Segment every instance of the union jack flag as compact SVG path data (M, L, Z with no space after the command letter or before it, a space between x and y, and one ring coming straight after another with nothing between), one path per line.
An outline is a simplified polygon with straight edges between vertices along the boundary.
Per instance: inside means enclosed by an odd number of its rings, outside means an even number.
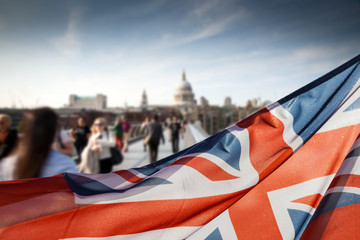
M0 239L191 239L321 239L349 239L360 238L360 89L360 54L343 65L286 97L228 128L187 149L147 166L104 174L76 174L66 173L52 177L13 181L0 183Z

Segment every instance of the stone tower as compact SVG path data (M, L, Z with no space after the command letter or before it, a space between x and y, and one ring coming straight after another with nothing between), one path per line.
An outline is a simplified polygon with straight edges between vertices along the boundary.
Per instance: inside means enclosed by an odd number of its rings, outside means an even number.
M146 110L148 108L148 104L147 95L145 89L144 90L142 94L142 98L140 106L143 110Z

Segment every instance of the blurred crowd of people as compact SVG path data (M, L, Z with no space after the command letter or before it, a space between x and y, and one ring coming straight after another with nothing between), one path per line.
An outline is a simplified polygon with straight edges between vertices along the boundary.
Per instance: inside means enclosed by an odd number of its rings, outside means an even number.
M11 117L5 114L0 114L0 181L30 178L45 177L67 172L78 173L76 172L89 173L107 173L111 172L113 168L112 153L112 148L117 148L120 152L125 152L129 151L129 136L131 125L125 115L115 121L114 125L110 127L105 119L100 117L95 119L91 127L87 123L85 118L81 116L78 117L76 126L68 130L63 130L61 120L53 109L46 107L25 111L23 118L21 130L12 129ZM151 117L146 117L140 128L141 133L144 137L144 151L149 151L149 159L150 163L156 162L158 157L158 151L160 143L165 143L164 132L164 125L168 132L168 138L172 146L172 152L175 153L179 151L179 138L184 136L184 127L176 116L174 116L162 125L159 121L159 117L155 115Z
M121 135L125 132L128 132L131 125L125 120L126 131L115 125L114 130L116 137L109 130L105 118L96 118L91 128L87 125L86 121L81 115L77 120L77 125L68 131L62 130L62 125L60 119L54 110L47 107L42 107L26 111L23 116L21 133L11 127L11 117L5 114L0 114L0 180L11 180L28 178L45 177L67 172L104 173L108 173L112 171L112 165L110 148L117 146L121 151L123 142L127 145L127 138L124 142ZM94 164L90 168L87 164Z
M0 180L10 180L51 176L65 172L78 172L76 165L72 159L59 151L61 144L67 144L64 142L58 142L60 135L59 119L56 113L50 108L39 108L27 111L24 115L21 138L18 138L18 133L14 130L10 130L11 120L9 116L5 115L0 116L1 151L0 174ZM65 149L63 153L68 153Z

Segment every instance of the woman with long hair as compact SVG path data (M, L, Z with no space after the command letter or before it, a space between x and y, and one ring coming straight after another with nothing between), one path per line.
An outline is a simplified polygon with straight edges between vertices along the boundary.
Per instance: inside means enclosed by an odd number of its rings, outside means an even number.
M0 179L4 180L23 179L28 178L45 177L54 175L65 172L77 172L76 165L72 159L52 149L51 147L54 141L58 122L58 115L50 108L44 107L27 111L24 115L24 122L23 135L15 152L8 157L3 159L0 166Z
M112 166L111 153L110 148L115 146L114 138L112 133L108 129L106 121L104 118L96 118L93 124L92 129L92 134L88 142L87 151L93 151L98 153L99 173L108 173L112 171ZM86 159L82 159L82 161L86 161ZM79 164L82 165L84 164Z

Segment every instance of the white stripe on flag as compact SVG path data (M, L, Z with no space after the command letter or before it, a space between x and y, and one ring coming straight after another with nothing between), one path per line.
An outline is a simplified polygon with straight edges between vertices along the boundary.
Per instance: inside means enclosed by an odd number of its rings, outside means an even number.
M268 110L284 124L284 128L283 137L284 141L293 149L293 152L297 152L295 151L300 148L303 144L303 139L299 136L296 133L293 128L293 124L294 120L292 115L287 111L277 102L274 103L267 107Z

